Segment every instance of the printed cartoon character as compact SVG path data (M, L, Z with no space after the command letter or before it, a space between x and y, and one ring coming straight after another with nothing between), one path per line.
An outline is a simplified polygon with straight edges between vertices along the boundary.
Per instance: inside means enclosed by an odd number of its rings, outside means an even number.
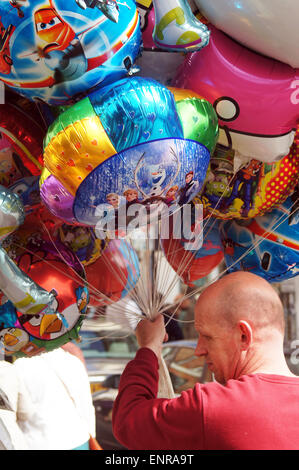
M244 195L242 198L243 201L242 214L243 217L247 217L252 205L253 188L253 184L257 179L260 169L262 165L262 162L256 160L252 160L243 168L242 168L237 172L232 191L230 196L227 200L223 202L222 206L224 209L228 208L239 195L240 191L244 191Z
M115 0L76 0L76 2L80 8L84 9L84 10L88 8L98 8L107 18L116 23L118 22L119 16L119 11L118 2Z
M107 193L106 199L107 203L111 205L116 209L118 208L119 204L119 195L115 193L109 193L108 195Z
M4 346L6 354L12 354L17 351L19 351L26 346L29 340L29 336L27 332L19 328L13 327L9 327L5 328L3 322L0 326L0 341Z
M200 189L200 185L199 182L194 180L194 173L195 172L191 171L186 174L185 179L185 186L180 189L179 194L178 204L183 205L192 200L194 196L198 193Z
M39 177L33 176L29 176L31 177L26 177L16 181L13 185L9 186L9 189L19 196L23 204L26 211L28 212L29 209L33 210L35 208L40 204Z
M138 203L142 202L138 199L138 192L137 190L133 188L130 188L125 191L124 191L123 195L125 196L126 200L126 204L129 205L133 204L134 203Z
M64 224L59 228L59 237L62 243L69 247L74 252L81 262L85 262L90 260L90 259L97 249L95 242L95 237L91 231L91 229L87 227L75 227Z
M178 189L179 189L178 185L174 185L176 186L172 186L167 192L165 196L165 203L168 205L176 201L176 197Z
M10 51L9 42L12 35L15 30L15 26L11 24L6 28L5 29L1 21L1 16L0 18L0 73L6 74L10 74L12 65L13 65L13 61L10 55Z

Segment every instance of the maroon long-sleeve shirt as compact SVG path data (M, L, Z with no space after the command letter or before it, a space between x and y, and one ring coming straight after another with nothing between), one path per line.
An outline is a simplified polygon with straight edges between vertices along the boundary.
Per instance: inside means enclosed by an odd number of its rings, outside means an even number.
M158 381L158 361L156 356L150 349L142 348L137 352L135 359L129 363L123 373L113 411L113 431L117 439L128 448L134 450L233 450L277 449L282 450L299 449L299 378L265 374L244 375L238 380L229 380L225 386L216 383L198 384L193 388L182 393L180 397L173 399L157 399Z

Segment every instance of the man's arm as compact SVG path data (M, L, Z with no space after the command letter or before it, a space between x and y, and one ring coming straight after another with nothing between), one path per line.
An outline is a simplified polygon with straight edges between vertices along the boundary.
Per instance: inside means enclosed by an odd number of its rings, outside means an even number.
M159 316L155 322L144 320L139 323L136 332L137 339L141 347L137 353L135 359L128 364L121 378L118 395L114 405L112 421L114 434L119 441L129 449L144 450L184 450L199 449L203 448L203 441L201 403L201 393L199 384L195 389L184 392L179 398L171 399L157 399L159 375L158 357L161 353L162 345L165 335L163 316Z

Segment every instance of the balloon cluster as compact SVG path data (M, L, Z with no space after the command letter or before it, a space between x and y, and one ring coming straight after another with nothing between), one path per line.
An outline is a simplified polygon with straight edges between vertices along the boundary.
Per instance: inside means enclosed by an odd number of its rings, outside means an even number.
M6 91L5 102L0 107L0 255L2 259L0 275L0 340L6 355L29 356L56 348L73 339L78 339L80 328L90 306L97 308L115 303L137 290L142 274L140 257L128 238L139 231L148 233L151 226L159 227L159 243L155 245L156 252L163 253L169 265L187 286L194 287L224 261L229 271L237 269L250 270L274 283L298 275L299 123L298 72L299 58L294 35L296 30L285 6L283 10L289 23L283 35L280 2L247 0L228 1L223 16L220 1L196 0L197 11L187 0L125 0L71 0L66 3L59 0L21 2L17 1L0 2L1 45L0 80ZM148 303L141 299L139 307L144 311L154 309L154 293ZM153 267L146 272L151 286Z

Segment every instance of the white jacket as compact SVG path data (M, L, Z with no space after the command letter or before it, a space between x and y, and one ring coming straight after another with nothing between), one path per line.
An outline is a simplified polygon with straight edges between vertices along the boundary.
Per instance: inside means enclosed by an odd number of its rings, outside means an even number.
M32 450L72 450L88 441L91 434L95 438L95 411L93 406L88 377L84 364L76 357L60 348L34 357L17 359L14 364L19 379L24 383L32 404L32 409L26 420L22 420L19 424L25 436L28 447Z

